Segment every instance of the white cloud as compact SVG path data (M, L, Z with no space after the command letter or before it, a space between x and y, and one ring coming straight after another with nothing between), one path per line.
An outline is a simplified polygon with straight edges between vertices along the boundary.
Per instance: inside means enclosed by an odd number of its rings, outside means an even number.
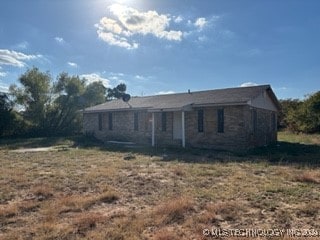
M77 63L71 62L67 62L67 64L71 67L77 68L78 67Z
M26 61L35 59L40 58L43 56L41 55L29 55L19 52L9 50L5 49L0 49L0 65L9 65L17 67L23 67L26 65L25 62Z
M99 23L95 25L97 29L98 37L100 38L109 44L129 49L136 49L139 45L135 42L129 39L131 36L139 34L144 35L149 34L161 39L165 39L171 41L181 41L183 35L181 31L172 30L168 30L170 24L171 18L166 15L160 14L154 11L141 12L133 8L118 4L114 4L109 7L110 12L115 16L115 19L104 17L101 19Z
M101 81L106 88L110 87L111 86L110 84L110 80L106 78L101 77L100 74L94 73L90 73L92 74L84 74L80 75L81 78L85 78L87 80L88 84L95 82Z
M174 21L175 23L179 23L183 21L185 19L180 15L176 17L175 16Z
M29 43L26 41L24 41L14 46L14 48L25 50L26 49L29 47Z
M173 94L176 92L170 90L168 91L160 91L157 93L155 94L160 95Z
M239 86L241 87L245 87L256 86L259 84L252 82L246 82L244 83L243 83Z
M120 73L110 72L107 74L109 79L116 81L122 80L120 79L122 78L126 75L124 73ZM105 71L104 73L106 73Z
M64 44L65 42L65 40L61 37L56 37L54 38L57 43L60 44Z
M199 42L205 42L209 39L205 36L199 36L198 39Z
M135 75L135 78L139 80L144 80L146 78L143 76L139 75Z
M7 74L6 72L0 72L0 77L4 77L8 75Z
M8 85L3 83L0 81L0 92L3 92L8 93L9 91L9 86Z
M197 18L195 22L194 21L194 26L195 26L200 30L201 30L208 24L208 20L207 22L206 18L200 17L202 18Z

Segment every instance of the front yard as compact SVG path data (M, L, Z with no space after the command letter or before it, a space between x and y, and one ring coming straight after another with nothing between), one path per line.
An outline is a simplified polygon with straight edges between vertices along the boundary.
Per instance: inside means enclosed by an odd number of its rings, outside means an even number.
M308 154L303 152L290 155L290 143L285 143L277 147L244 155L221 152L194 150L185 152L169 150L164 157L162 150L156 152L119 149L100 147L73 147L72 140L54 141L50 144L46 144L49 140L41 140L33 141L27 140L0 142L0 239L153 239L157 240L172 239L211 239L203 234L203 229L312 229L320 231L320 171L316 162L320 155L318 142L311 146L311 150L304 144L302 150L307 148L313 162L308 165ZM53 144L61 146L47 151L31 152L11 151L17 147L49 146Z

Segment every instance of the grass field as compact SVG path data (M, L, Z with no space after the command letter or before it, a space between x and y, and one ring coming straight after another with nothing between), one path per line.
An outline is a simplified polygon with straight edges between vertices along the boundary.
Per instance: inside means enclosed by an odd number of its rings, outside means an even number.
M320 136L297 136L286 133L279 133L279 140L286 140L275 146L258 149L242 154L201 150L191 150L185 151L170 149L165 151L166 155L162 156L165 150L136 149L132 150L88 144L74 139L54 139L0 140L0 239L112 239L150 239L159 240L192 239L214 239L203 235L203 229L312 229L320 231ZM31 152L13 151L18 148L53 146L57 147L48 151ZM285 235L275 239L289 239L289 235ZM311 239L300 237L296 239Z

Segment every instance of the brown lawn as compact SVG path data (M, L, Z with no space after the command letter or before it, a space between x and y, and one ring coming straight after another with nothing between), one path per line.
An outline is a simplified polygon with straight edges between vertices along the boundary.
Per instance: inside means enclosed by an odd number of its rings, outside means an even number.
M320 231L320 169L312 165L268 163L269 156L236 155L220 152L168 152L168 160L163 160L159 153L155 156L145 152L132 153L133 160L124 160L126 152L109 149L89 148L59 148L52 151L14 151L2 143L0 150L0 239L153 239L157 240L182 239L214 239L203 235L203 229L312 229ZM285 233L283 237L272 239L290 239ZM309 239L300 237L296 239Z

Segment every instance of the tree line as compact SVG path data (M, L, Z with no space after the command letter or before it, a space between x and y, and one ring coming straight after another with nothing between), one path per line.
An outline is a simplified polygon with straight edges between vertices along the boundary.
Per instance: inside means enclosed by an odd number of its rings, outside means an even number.
M279 100L282 108L279 114L279 127L284 128L293 132L300 133L298 132L305 133L320 133L320 91L318 91L313 94L308 95L304 100L297 99L293 99Z
M9 87L9 93L0 93L0 136L25 136L29 137L36 136L44 136L67 135L75 134L81 131L82 125L81 110L87 107L93 106L115 98L120 98L126 93L126 85L122 83L114 88L106 88L101 81L89 83L87 79L76 76L71 76L67 73L63 72L59 74L55 81L52 77L49 72L43 72L34 66L18 78L21 87L14 84Z

